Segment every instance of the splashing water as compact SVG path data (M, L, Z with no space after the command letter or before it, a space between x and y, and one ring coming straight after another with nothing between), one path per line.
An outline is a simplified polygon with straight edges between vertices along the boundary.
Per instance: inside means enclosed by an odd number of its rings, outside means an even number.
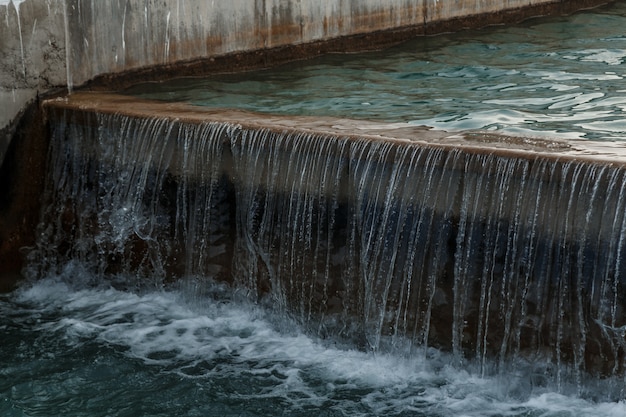
M217 284L207 284L204 289L213 296L187 298L188 287L182 282L177 290L118 291L105 282L96 288L84 284L93 280L75 263L60 274L0 297L3 339L0 372L0 412L3 416L26 415L38 416L224 415L270 416L281 415L371 416L376 415L423 416L540 416L545 417L622 416L626 411L625 403L591 402L537 387L516 386L516 376L480 378L467 370L449 365L445 354L432 350L417 358L394 354L377 354L338 348L305 335L296 324L270 315Z

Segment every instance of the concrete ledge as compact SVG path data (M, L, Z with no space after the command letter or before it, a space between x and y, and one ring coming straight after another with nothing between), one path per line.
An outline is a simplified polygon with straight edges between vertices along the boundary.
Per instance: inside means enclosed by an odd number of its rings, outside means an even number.
M140 99L130 96L111 93L83 91L49 100L42 103L49 113L67 109L106 114L123 114L133 117L146 118L153 117L197 123L208 122L232 123L249 129L265 129L277 132L287 132L292 131L319 133L334 136L405 142L451 150L456 149L470 153L494 154L522 158L534 158L538 157L563 161L584 161L592 163L626 167L626 144L622 142L597 142L585 140L562 140L507 136L488 132L464 132L452 133L404 123L383 123L364 120L342 119L329 117L283 116L256 113L227 109L210 109L178 103L170 103Z

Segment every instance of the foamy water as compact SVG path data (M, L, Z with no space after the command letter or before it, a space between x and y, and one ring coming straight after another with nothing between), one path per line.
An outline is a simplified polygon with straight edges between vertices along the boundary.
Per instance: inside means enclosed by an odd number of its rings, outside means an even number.
M334 346L332 342L316 340L306 335L291 321L238 298L235 292L214 284L208 286L209 297L188 296L186 289L126 291L117 290L105 283L96 287L83 285L90 278L69 276L80 272L74 268L67 271L65 276L49 278L0 297L1 331L3 338L0 372L0 415L64 416L199 415L341 415L362 416L385 415L420 416L626 416L626 403L595 401L557 393L545 387L528 387L513 375L480 378L469 370L449 365L450 358L438 351L377 354Z

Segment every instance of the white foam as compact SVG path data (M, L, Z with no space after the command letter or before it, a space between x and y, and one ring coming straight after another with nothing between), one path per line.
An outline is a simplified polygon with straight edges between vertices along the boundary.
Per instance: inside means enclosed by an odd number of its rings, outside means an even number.
M187 378L211 379L228 377L239 378L246 375L254 381L263 381L256 390L238 394L241 401L252 398L277 398L288 402L293 407L317 407L330 402L343 413L352 415L373 414L396 414L401 411L426 410L436 415L475 416L567 415L575 417L592 416L626 416L626 403L595 403L579 398L548 392L529 393L522 399L511 398L509 390L511 382L495 378L480 378L466 370L444 365L445 355L436 352L426 360L423 354L407 358L399 355L370 353L329 347L302 333L296 325L276 327L265 312L245 302L207 301L200 306L187 303L178 292L159 291L139 294L107 288L75 290L58 280L45 280L16 294L18 300L60 318L38 324L40 331L60 332L72 343L79 345L87 341L122 347L124 354L149 366Z

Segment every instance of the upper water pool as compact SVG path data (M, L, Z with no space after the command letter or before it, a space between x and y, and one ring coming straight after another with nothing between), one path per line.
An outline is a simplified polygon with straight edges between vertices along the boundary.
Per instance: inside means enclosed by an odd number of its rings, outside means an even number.
M188 103L196 105L289 115L332 116L424 125L443 130L494 130L514 135L602 140L626 140L626 33L626 1L619 1L607 6L565 17L534 19L519 25L419 38L387 50L349 55L329 55L272 69L241 74L218 75L205 78L189 78L137 85L124 92L144 98Z

